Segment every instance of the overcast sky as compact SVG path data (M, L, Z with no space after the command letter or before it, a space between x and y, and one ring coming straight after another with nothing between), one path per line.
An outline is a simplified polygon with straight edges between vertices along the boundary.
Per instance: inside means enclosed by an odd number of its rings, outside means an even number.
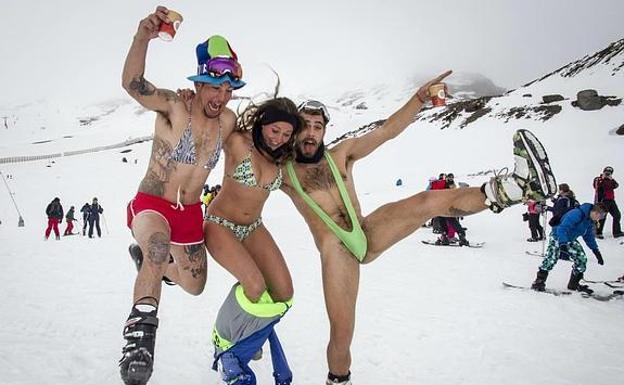
M120 86L120 74L128 48L139 21L161 4L180 12L185 18L177 37L170 44L156 39L150 44L145 77L160 87L173 89L193 85L184 79L195 72L194 46L216 32L227 37L240 58L250 90L263 87L268 73L262 63L269 63L278 71L287 90L319 92L324 87L363 85L397 81L412 75L434 75L448 68L458 71L483 73L501 87L514 88L624 37L624 0L465 0L426 1L414 0L306 0L189 0L167 1L134 0L82 1L3 0L3 37L0 41L0 53L2 60L0 106L51 97L88 102L125 95Z

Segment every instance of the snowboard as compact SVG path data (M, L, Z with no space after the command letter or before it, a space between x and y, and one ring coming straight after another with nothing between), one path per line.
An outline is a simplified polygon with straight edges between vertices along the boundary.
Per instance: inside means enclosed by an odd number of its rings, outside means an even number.
M621 298L624 294L624 290L616 290L612 293L606 295L594 293L590 294L583 292L574 292L567 290L560 290L551 288L547 288L543 291L535 291L537 293L541 293L550 294L556 296L561 296L570 295L574 293L578 293L584 298L591 298L603 302L609 301L616 298ZM506 282L503 282L503 287L508 288L521 290L526 291L534 291L534 290L529 287L510 284Z
M461 247L480 248L484 246L485 242L470 242L470 245L465 245L463 246L458 243L451 243L447 245L438 244L437 245L435 240L431 241L432 240L422 240L421 242L428 245L438 246L449 247Z
M549 294L551 295L558 296L571 295L572 293L571 291L565 290L560 290L551 288L547 288L543 291L535 291L529 287L523 286L514 285L506 282L502 282L502 284L504 288L521 290L524 291L529 291L539 293Z

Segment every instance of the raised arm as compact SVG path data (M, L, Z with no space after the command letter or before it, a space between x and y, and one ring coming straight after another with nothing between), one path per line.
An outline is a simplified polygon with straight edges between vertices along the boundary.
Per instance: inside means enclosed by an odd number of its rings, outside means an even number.
M429 87L434 84L442 82L443 79L450 75L453 71L447 71L423 85L417 91L408 101L407 103L389 117L382 126L361 137L344 141L341 150L346 152L347 158L353 161L363 158L387 141L394 138L404 131L409 125L415 121L416 116L421 109L424 103L431 98L429 91Z
M180 101L175 92L164 89L158 89L144 78L145 64L148 45L150 41L158 36L158 32L161 22L167 22L168 9L159 5L154 13L149 15L139 23L139 26L127 55L122 74L122 85L129 95L139 102L141 105L150 110L160 112L168 115L174 103Z

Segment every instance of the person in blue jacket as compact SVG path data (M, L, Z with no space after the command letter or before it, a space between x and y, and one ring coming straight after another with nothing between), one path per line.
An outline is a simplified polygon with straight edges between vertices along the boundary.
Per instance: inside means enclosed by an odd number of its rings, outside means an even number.
M553 268L562 254L566 255L573 263L570 279L567 286L569 290L582 291L590 294L594 292L585 285L578 285L586 269L587 258L583 248L577 240L578 236L582 236L585 243L591 249L597 260L598 264L603 265L604 261L595 239L595 223L606 215L606 207L600 203L596 204L585 203L564 214L559 224L553 228L548 240L548 245L544 260L539 269L536 278L531 287L534 291L545 291L545 283L549 273Z

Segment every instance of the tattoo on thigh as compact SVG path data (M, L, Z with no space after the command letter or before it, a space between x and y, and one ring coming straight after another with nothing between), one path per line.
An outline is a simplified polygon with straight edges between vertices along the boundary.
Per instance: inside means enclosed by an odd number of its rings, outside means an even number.
M193 265L185 268L185 270L190 271L192 277L196 279L201 278L205 276L206 268L206 256L205 249L203 244L198 244L194 245L188 245L184 247L185 254L186 254L189 260Z
M459 209L454 207L450 207L449 209L449 213L454 217L460 217L470 215L476 213Z
M169 242L169 238L166 233L158 232L153 234L149 237L147 246L148 252L148 256L149 260L158 265L168 262L169 258L169 253L170 247Z

